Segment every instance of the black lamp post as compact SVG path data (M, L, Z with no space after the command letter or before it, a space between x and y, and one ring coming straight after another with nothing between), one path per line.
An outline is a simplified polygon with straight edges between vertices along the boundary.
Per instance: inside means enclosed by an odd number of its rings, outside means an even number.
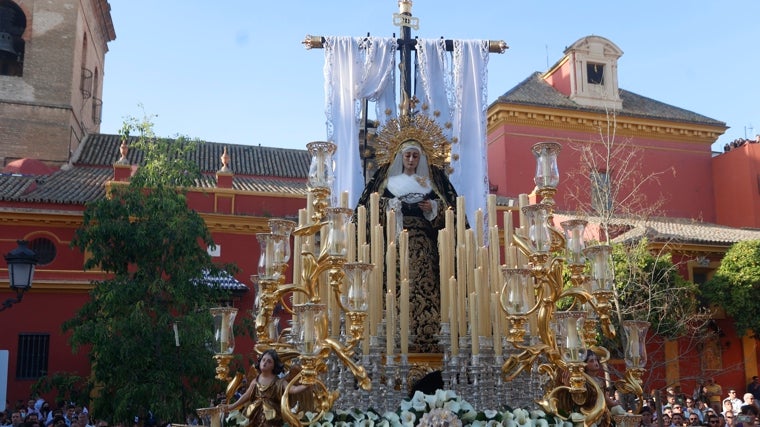
M19 246L4 256L8 266L10 288L17 291L16 298L10 298L3 302L0 311L2 311L21 301L24 293L31 288L33 275L38 259L36 253L27 247L27 241L23 240L17 240Z

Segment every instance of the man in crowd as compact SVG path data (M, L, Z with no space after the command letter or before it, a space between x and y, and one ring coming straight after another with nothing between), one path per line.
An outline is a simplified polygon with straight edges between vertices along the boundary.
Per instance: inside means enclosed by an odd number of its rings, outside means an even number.
M737 397L737 393L735 389L730 389L727 397L723 400L724 410L727 409L726 402L730 402L731 406L731 409L734 414L738 414L740 411L742 404L743 406L743 401Z

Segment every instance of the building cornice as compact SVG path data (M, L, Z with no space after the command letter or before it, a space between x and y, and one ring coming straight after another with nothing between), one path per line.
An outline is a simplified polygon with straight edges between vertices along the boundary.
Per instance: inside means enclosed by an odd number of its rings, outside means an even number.
M500 126L511 125L527 126L597 134L600 128L606 128L608 124L608 116L603 113L518 104L497 103L490 108L487 115L487 130L489 134ZM660 120L628 116L620 114L615 116L616 128L616 133L621 136L697 143L702 144L712 144L725 132L726 128L722 126Z

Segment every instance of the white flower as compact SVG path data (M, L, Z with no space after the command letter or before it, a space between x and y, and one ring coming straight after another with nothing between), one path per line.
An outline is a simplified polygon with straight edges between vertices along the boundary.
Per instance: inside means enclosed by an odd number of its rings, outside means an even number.
M438 389L435 394L436 394L436 398L441 401L445 402L458 399L458 397L454 391L452 390L446 390Z
M326 412L323 417L322 419L325 421L330 422L334 419L334 413L332 412Z
M530 418L530 414L526 410L522 409L515 409L513 413L514 415L514 421L518 426L523 427L530 427L534 424Z
M502 419L505 420L514 420L515 417L513 413L508 411L506 411L502 413Z
M468 402L464 400L461 400L460 403L462 412L463 411L468 412L475 411L474 407Z
M242 425L244 426L248 424L249 420L238 410L233 410L235 411L230 412L226 419L227 423L233 423L238 425Z
M486 427L486 421L482 421L476 420L478 421L473 421L470 425L473 427Z
M498 415L498 411L494 410L485 410L484 413L485 417L490 420L494 418Z
M458 413L460 412L462 408L461 406L461 402L456 400L449 400L444 403L443 406L444 409L447 409L454 413Z
M423 395L423 399L430 409L436 408L440 408L443 403L442 399L440 402L437 398L437 395Z
M549 427L548 422L547 420L543 418L540 418L535 420L535 426L538 427Z
M391 427L390 421L386 419L382 419L378 421L377 421L375 425L377 427Z
M517 423L512 419L506 419L501 423L505 426L503 427L517 427Z
M542 418L546 416L546 413L543 411L539 409L535 409L530 412L531 414L531 418L535 419Z
M364 415L369 419L375 421L376 421L379 419L379 415L377 413L373 412L368 412Z
M412 412L408 411L402 411L400 415L400 421L403 426L408 426L413 427L415 424L416 419L416 415Z
M461 419L465 421L474 421L477 416L477 412L473 410L470 410L465 412L465 413L461 415Z
M486 427L503 427L503 425L501 422L494 420L488 420L486 423Z

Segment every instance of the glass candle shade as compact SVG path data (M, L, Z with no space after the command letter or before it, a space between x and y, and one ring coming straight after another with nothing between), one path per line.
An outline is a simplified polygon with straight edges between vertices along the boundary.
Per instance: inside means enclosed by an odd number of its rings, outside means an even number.
M347 255L348 241L347 227L353 211L347 208L336 208L326 208L326 215L328 223L328 236L326 244L328 245L328 255L333 256L344 257Z
M645 321L629 320L622 321L622 326L625 332L626 343L625 344L625 362L627 368L642 369L646 366L647 359L646 344L646 339L648 330L650 323Z
M257 233L257 239L260 245L260 253L258 267L258 273L259 279L265 279L274 280L279 277L281 271L280 266L285 263L285 246L287 246L285 236L269 233Z
M502 267L503 286L500 294L502 309L509 315L525 315L532 307L532 299L529 298L528 293L533 291L531 271L528 269Z
M253 284L255 292L254 303L253 308L254 318L258 312L261 308L262 293L261 284L257 275L251 275L250 279Z
M559 173L557 163L557 157L561 149L561 144L554 142L540 142L533 145L531 149L536 159L536 170L534 178L535 185L541 188L556 188L559 182Z
M307 144L307 149L311 156L311 160L308 177L308 186L311 188L331 188L334 180L333 161L333 155L336 149L336 145L330 142L316 141Z
M585 361L586 353L586 347L583 338L583 324L585 319L586 313L582 311L565 311L555 313L555 323L557 330L557 343L563 360L567 363L580 363Z
M235 341L233 329L234 322L238 309L231 307L215 307L210 309L214 324L214 337L213 352L216 354L229 354L233 353L235 345Z
M342 266L345 273L346 281L346 289L341 295L341 301L343 305L348 311L357 312L365 312L368 308L368 277L370 272L372 272L374 264L357 262L355 263L347 263Z
M583 252L585 248L584 233L587 221L575 219L562 222L561 225L564 231L566 242L566 257L568 264L579 265L585 264L586 260L585 256Z
M283 252L282 259L282 263L288 263L291 257L290 237L297 224L296 222L282 219L270 219L268 222L272 234L285 237L279 243L279 250Z
M301 354L312 356L317 354L321 348L320 344L327 334L327 325L326 306L322 304L307 303L294 306L294 311L297 317L297 346Z
M607 291L611 289L614 278L614 274L612 260L612 248L608 245L597 245L586 248L584 251L585 256L591 263L591 292L598 291Z
M534 204L523 207L522 210L528 223L529 231L529 241L532 251L540 253L548 253L551 247L551 236L548 224L549 210L546 205L538 204Z

